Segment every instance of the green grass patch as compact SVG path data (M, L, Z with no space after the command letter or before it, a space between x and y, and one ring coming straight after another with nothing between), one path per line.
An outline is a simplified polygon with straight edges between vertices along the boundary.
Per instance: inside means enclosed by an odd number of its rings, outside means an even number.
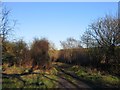
M23 83L17 79L16 78L6 79L8 78L3 78L2 81L2 88L19 88L23 87Z
M20 76L21 79L24 80L22 81L17 78L13 77L7 78L3 78L2 81L2 88L54 88L57 84L57 83L53 81L48 78L44 77L46 76L56 80L57 79L56 74L57 74L57 70L54 68L50 69L52 70L46 71L41 70L37 70L35 71L39 74L30 74L22 76ZM4 73L9 74L20 74L26 72L28 72L28 68L26 68L13 66L9 68L6 68L5 72L4 70ZM23 82L23 81L25 81L25 83Z
M69 70L73 71L79 76L87 80L89 80L96 83L101 83L107 85L112 85L110 86L115 85L119 86L120 82L120 78L118 77L107 74L104 73L104 75L102 72L98 71L95 69L91 70L93 69L87 68L86 68L79 66L75 65L77 66L72 66L74 67L69 68Z

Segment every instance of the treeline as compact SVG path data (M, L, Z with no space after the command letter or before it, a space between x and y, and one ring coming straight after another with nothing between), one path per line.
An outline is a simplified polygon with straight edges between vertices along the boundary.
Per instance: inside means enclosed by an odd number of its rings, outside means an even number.
M35 39L30 47L27 46L26 42L22 41L24 40L15 41L17 42L12 42L8 40L7 36L9 36L9 32L14 29L10 26L8 17L9 15L9 11L5 10L3 10L2 16L0 20L1 20L2 23L0 23L0 37L2 40L1 39L3 49L2 52L2 59L3 63L9 63L9 66L16 65L20 66L23 65L31 65L31 67L32 69L37 68L42 68L49 69L51 66L51 62L54 61L59 61L71 64L78 64L88 66L95 67L99 69L108 71L108 72L116 74L120 74L120 29L119 25L120 21L119 18L111 16L106 15L106 16L97 20L89 25L87 29L82 36L80 40L77 40L73 38L69 38L65 41L60 41L62 48L62 50L55 50L54 46L52 47L51 48L51 43L46 39L45 38L39 39Z
M64 49L59 51L58 58L55 60L59 62L69 63L67 64L81 65L87 67L96 68L101 71L103 71L103 70L113 74L120 75L120 58L119 60L120 56L120 47L116 46L118 47L115 47L115 52L113 56L113 54L111 55L107 53L107 55L105 55L106 53L103 48L93 47L95 48L89 48L73 49ZM109 62L106 62L106 58L107 60Z

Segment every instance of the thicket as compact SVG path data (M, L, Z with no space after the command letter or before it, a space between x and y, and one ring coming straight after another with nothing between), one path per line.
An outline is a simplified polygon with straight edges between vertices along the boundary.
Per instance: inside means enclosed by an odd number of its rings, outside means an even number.
M3 60L2 58L3 63L8 63L10 67L11 66L15 65L18 66L27 66L27 65L32 67L33 68L37 68L35 69L42 68L46 69L50 68L51 64L50 66L51 62L50 57L48 52L49 50L49 41L47 39L43 38L41 39L35 39L30 47L28 47L26 43L22 40L21 40L14 42L7 41L5 42L4 43L3 56L2 54Z

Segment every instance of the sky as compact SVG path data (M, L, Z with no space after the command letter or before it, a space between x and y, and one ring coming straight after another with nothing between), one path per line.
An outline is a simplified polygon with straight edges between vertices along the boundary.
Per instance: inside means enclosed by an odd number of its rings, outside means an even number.
M27 43L31 43L33 40L33 39L38 37L39 38L46 37L46 38L56 44L54 45L59 49L61 48L60 43L60 41L63 41L70 37L72 37L79 40L80 38L87 28L89 24L90 24L96 20L101 17L104 17L106 14L111 15L116 15L116 14L118 10L118 3L116 2L55 2L57 3L53 2L5 2L4 5L5 6L10 10L11 10L10 17L12 19L17 20L17 24L15 28L14 34L12 38L21 39L21 38L27 42Z

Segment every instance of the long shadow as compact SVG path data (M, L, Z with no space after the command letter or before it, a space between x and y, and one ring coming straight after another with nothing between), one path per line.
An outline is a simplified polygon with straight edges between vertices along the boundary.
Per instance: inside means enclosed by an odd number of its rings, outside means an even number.
M10 81L2 81L2 84L12 84L16 82Z
M58 77L63 79L69 82L69 83L73 85L77 88L83 88L77 84L78 81L79 83L79 81L83 83L86 83L84 84L88 86L84 88L87 88L92 89L91 84L90 84L87 82L86 82L78 77L77 75L72 75L71 73L67 72L61 68L63 68L66 69L72 66L70 65L64 65L58 66L57 64L53 66L56 67L56 68L58 71L63 73L64 76L65 74L69 76L77 82L75 83L70 80L66 78L61 77L59 74L55 76L59 76Z
M64 84L62 83L58 80L53 79L48 77L44 75L44 77L45 77L51 80L52 81L54 81L58 83L65 88Z
M15 76L22 76L32 74L34 73L30 72L32 73L27 72L26 73L18 74L10 74L2 73L2 75L7 76L12 76L10 77Z
M50 78L41 73L31 72L29 73L28 71L27 73L17 74L10 74L2 73L2 78L8 78L6 79L12 78L16 78L21 81L22 81L22 82L25 87L26 83L28 82L24 80L20 77L23 76L33 74L40 74L45 77L52 81L54 81L58 83L62 86L65 87L64 84L63 84L57 80ZM32 84L27 84L28 85L40 85L37 83L30 83ZM49 75L51 74L46 74ZM45 86L47 87L46 84Z
M42 82L41 83L37 82L33 83L25 84L28 86L32 86L30 85L34 86L32 85L37 86L39 86L42 85L40 86L44 85L46 89L48 88L46 84Z
M26 82L26 81L21 78L19 74L18 76L15 74L16 75L12 74L8 74L2 73L2 78L16 78L22 82L24 86Z
M65 80L76 87L77 88L82 88L80 87L76 84L69 80L58 75L55 76L59 76L57 77L61 78Z
M108 86L104 85L103 85L100 83L94 83L88 80L84 80L84 79L78 76L74 73L75 74L71 73L70 73L66 71L62 68L58 66L56 68L65 74L66 74L79 81L81 81L93 89L100 88L110 88Z
M63 69L65 67L60 66L62 67L55 65L56 69L59 69L57 70L65 74L70 76L78 81L80 81L84 83L90 87L93 88L108 88L105 86L103 86L99 84L98 86L97 84L90 82L92 81L82 79L82 78L77 76L77 75L74 74L76 73L72 74L68 72ZM31 72L26 72L28 73L16 74L10 74L2 73L2 77L5 78L16 78L21 81L23 82L23 86L24 84L25 86L27 81L23 80L21 77L21 76L33 74L40 74L49 79L52 81L58 82L61 86L65 87L64 83L62 83L58 80L53 79L48 77L41 73ZM67 80L67 79L62 77L58 75L57 76L59 77L63 79L64 79L78 88L79 88L79 86L69 80ZM67 66L66 67L67 69ZM48 73L48 75L49 75L49 74Z
M15 78L22 82L23 84L23 88L26 84L29 85L38 85L40 84L36 83L27 84L27 81L23 80L21 77L21 76L33 74L40 74L42 73L29 72L25 73L19 74L10 74L2 73L2 78L7 78L7 79L11 78Z
M23 80L20 76L32 74L40 74L38 73L33 73L19 74L5 74L5 73L1 76L4 78L8 78L6 79L12 78L16 78L21 81L22 81L23 85L21 88L22 90L26 84L27 86L32 85L38 86L41 85L45 85L46 89L47 87L47 85L46 85L42 82L40 85L39 82L31 83L28 84L27 81ZM3 82L3 84L9 84L14 83L16 82ZM18 75L18 76L17 77L17 75Z
M85 83L88 87L93 88L93 85L87 81L82 79L76 75L74 75L70 73L65 71L66 70L61 69L61 67L56 67L58 71L60 71L65 74L73 78L74 80L79 81ZM68 83L70 81L70 83L78 87L79 89L80 87L78 85L72 82L69 80L68 79ZM58 74L58 76L59 76L59 75ZM65 78L64 77L64 79L65 79ZM67 79L66 78L66 80L67 80Z

